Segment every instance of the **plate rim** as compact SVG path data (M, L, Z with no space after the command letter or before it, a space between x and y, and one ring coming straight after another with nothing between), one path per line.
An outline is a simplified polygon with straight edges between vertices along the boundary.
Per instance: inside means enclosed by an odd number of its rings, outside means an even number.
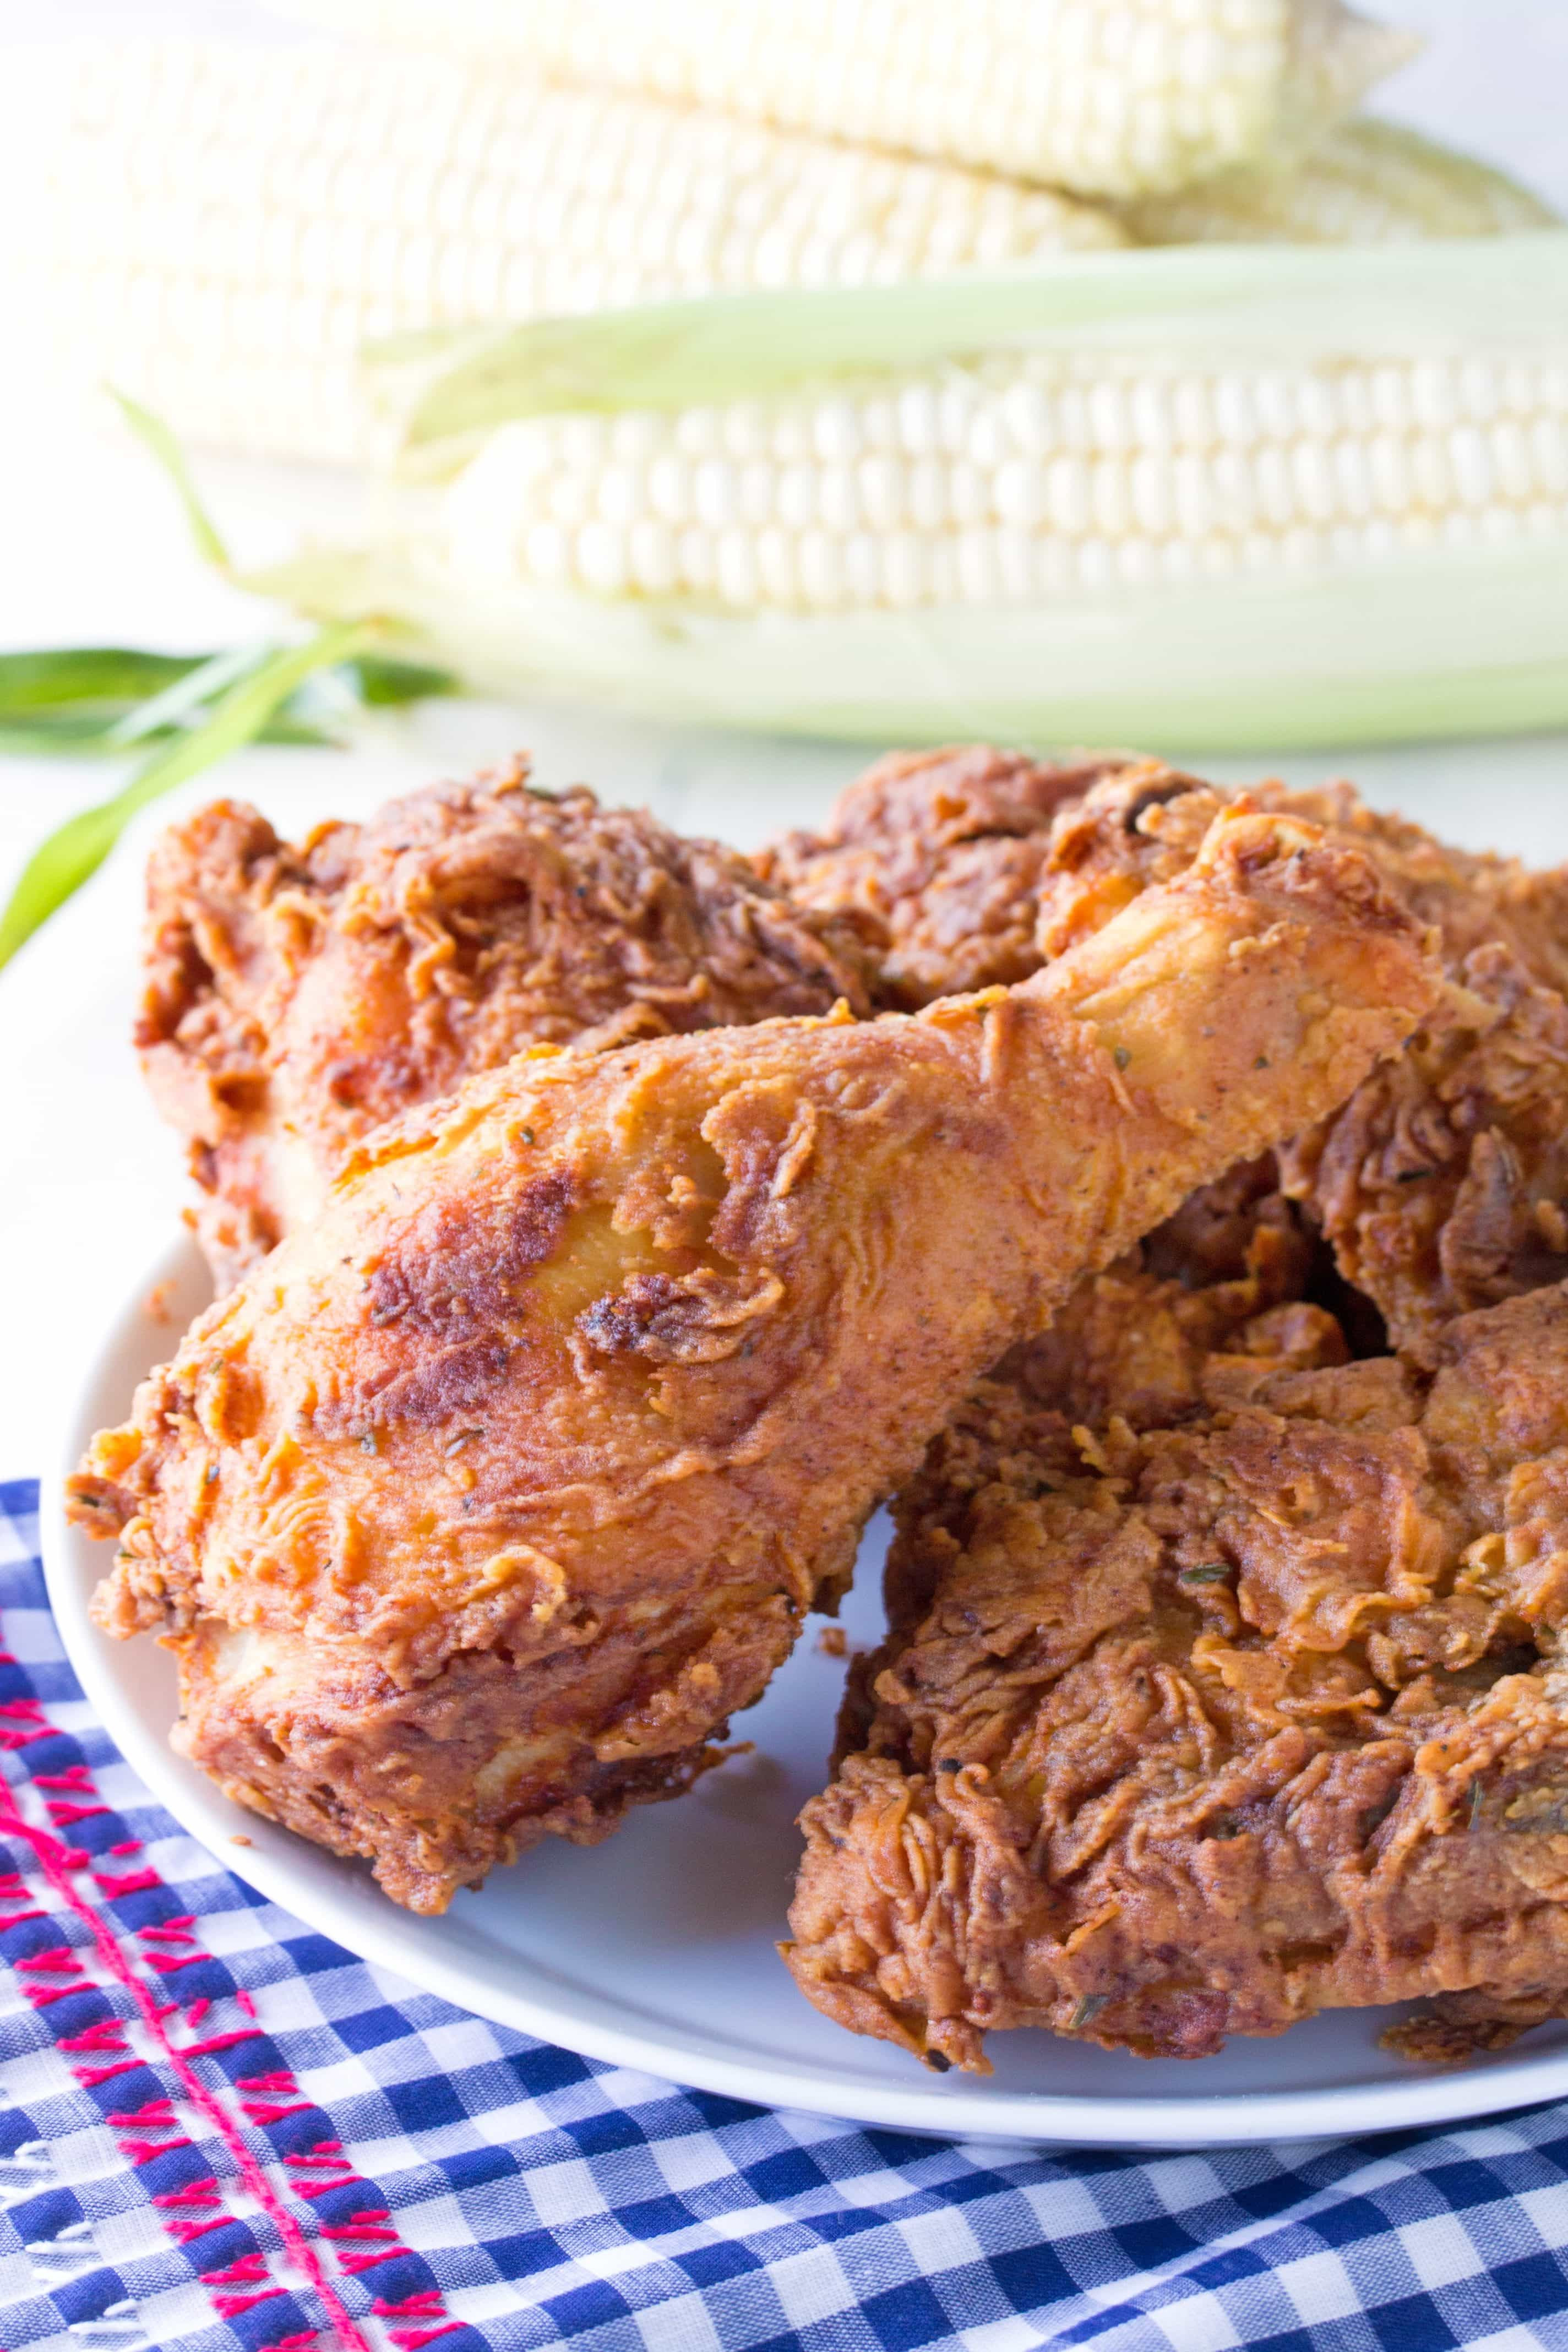
M58 1409L58 1435L38 1503L39 1546L47 1596L66 1655L103 1728L157 1802L222 1867L372 1968L384 1968L457 2008L595 2060L750 2104L794 2109L863 2126L950 2139L1166 2151L1317 2141L1473 2121L1568 2095L1568 2047L1480 2068L1313 2090L1225 2092L1181 2097L969 2090L964 2080L935 2086L837 2083L825 2066L767 2055L740 2059L641 2024L616 2025L538 1995L472 1980L458 1954L449 1960L426 1947L418 1923L365 1881L350 1901L258 1846L236 1847L234 1822L254 1818L216 1790L196 1782L167 1744L146 1729L110 1664L116 1653L91 1622L62 1492L96 1421L91 1400L134 1326L144 1330L149 1294L188 1276L196 1245L187 1233L165 1246L122 1295L84 1353L79 1383Z

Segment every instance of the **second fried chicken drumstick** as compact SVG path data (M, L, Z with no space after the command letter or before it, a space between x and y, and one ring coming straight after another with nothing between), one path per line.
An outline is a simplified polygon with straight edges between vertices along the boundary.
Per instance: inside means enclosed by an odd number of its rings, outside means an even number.
M1425 1011L1436 984L1418 930L1363 861L1294 822L1239 811L1222 815L1189 867L1021 989L942 1002L917 1018L794 1020L645 1043L600 1055L526 1056L360 1146L319 1215L192 1328L173 1363L144 1382L127 1426L100 1434L73 1490L79 1516L121 1540L99 1612L115 1633L164 1632L181 1660L184 1749L243 1801L344 1853L367 1854L396 1900L430 1911L545 1831L595 1839L633 1802L685 1786L731 1712L758 1696L811 1603L842 1587L865 1517L1019 1328L1037 1327L1084 1269L1110 1260L1201 1181L1340 1101Z
M827 1012L838 997L867 1012L872 968L855 919L798 908L721 844L678 836L644 812L605 809L584 788L553 796L531 788L521 760L473 783L441 786L391 803L364 824L324 824L298 846L283 841L256 809L220 801L168 830L149 866L145 992L137 1034L144 1070L162 1111L187 1139L200 1196L195 1223L220 1289L315 1211L340 1156L372 1128L536 1043L604 1045L785 1014Z

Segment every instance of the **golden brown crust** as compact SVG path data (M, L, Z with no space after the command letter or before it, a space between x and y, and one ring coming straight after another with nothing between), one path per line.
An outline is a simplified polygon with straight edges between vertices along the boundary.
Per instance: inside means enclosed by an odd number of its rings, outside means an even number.
M1305 1364L1343 1360L1344 1342L1337 1321L1305 1297L1313 1263L1313 1245L1295 1209L1278 1191L1273 1153L1242 1164L1194 1196L1121 1262L1079 1284L1045 1331L1019 1343L999 1368L999 1376L1075 1423L1100 1423L1114 1412L1137 1428L1168 1425L1204 1402L1204 1376L1215 1354L1284 1356Z
M808 1809L790 1964L808 1998L844 2024L978 2069L988 2030L1034 2023L1151 2055L1205 2055L1234 2033L1273 2033L1321 2008L1442 1997L1450 2046L1465 2018L1472 2040L1568 2008L1568 1697L1555 1648L1568 1592L1558 1545L1568 1507L1568 1294L1555 1288L1456 1322L1435 1380L1385 1360L1306 1371L1276 1364L1231 1402L1220 1357L1202 1375L1210 1410L1168 1430L1078 1429L1006 1384L984 1385L935 1444L898 1506L887 1645L866 1664L838 1779Z
M1192 859L1215 814L1236 795L1158 761L1128 752L1079 754L1051 763L983 745L889 755L847 788L817 834L792 834L762 854L757 866L803 904L826 912L863 916L885 929L889 1000L910 1008L981 984L1014 984L1101 926L1142 889L1173 879ZM1531 874L1514 860L1456 850L1394 814L1373 810L1344 782L1304 791L1269 781L1247 788L1249 803L1312 823L1370 856L1419 920L1438 927L1451 968L1476 948L1501 940L1543 986L1568 988L1568 876Z
M388 1675L359 1646L327 1649L287 1633L234 1630L203 1618L179 1643L184 1714L174 1742L237 1801L342 1854L374 1856L382 1886L414 1911L441 1911L457 1885L477 1880L550 1833L589 1845L610 1834L631 1806L679 1795L721 1758L711 1739L730 1707L744 1705L789 1649L795 1627L777 1595L755 1595L744 1629L722 1614L623 1614L604 1629L571 1628L570 1675L559 1652L514 1660L505 1644L459 1653L431 1680L409 1685ZM535 1750L531 1808L519 1814L515 1787L524 1746ZM659 1709L658 1743L644 1750L634 1743L637 1725L651 1706Z
M1368 810L1347 784L1309 793L1258 787L1258 803L1324 824L1332 838L1361 844L1416 917L1434 925L1450 982L1436 1014L1418 1030L1402 1056L1374 1072L1344 1107L1281 1152L1280 1184L1332 1245L1342 1278L1375 1307L1390 1343L1431 1362L1443 1327L1456 1316L1568 1277L1568 887L1562 875L1528 875L1512 861L1452 850L1397 816ZM1142 812L1128 843L1126 780L1114 779L1058 818L1046 896L1054 909L1048 944L1058 952L1134 883L1140 888L1179 869L1217 803L1212 791L1198 788Z
M593 1055L539 1051L371 1134L351 1152L322 1211L194 1325L173 1362L142 1386L131 1423L97 1439L74 1492L83 1519L120 1533L121 1557L98 1604L110 1631L163 1630L182 1656L189 1752L262 1809L374 1859L396 1899L431 1909L542 1830L597 1827L624 1801L681 1780L731 1712L758 1696L812 1601L841 1583L871 1506L915 1465L925 1440L1017 1331L1037 1328L1082 1270L1116 1257L1202 1180L1344 1095L1419 1017L1436 984L1415 929L1364 863L1296 824L1228 812L1184 873L1020 990L947 1002L915 1018L792 1020L658 1039ZM325 1741L335 1811L319 1816Z
M720 844L678 837L645 813L603 809L583 788L552 797L531 788L521 761L475 783L440 786L390 804L364 824L326 824L298 846L282 842L256 810L220 801L169 830L149 861L145 995L136 1036L145 1072L163 1113L187 1139L202 1200L196 1222L221 1288L315 1209L341 1155L372 1128L537 1044L595 1045L827 1009L841 996L859 1013L869 1009L873 961L863 926L796 908Z
M1568 1273L1567 911L1564 878L1452 850L1337 785L1309 794L1265 784L1251 798L1363 846L1410 909L1437 930L1450 980L1437 1013L1334 1115L1281 1154L1289 1199L1272 1155L1200 1192L1123 1262L1081 1283L1046 1333L1018 1346L951 1426L896 1507L900 1533L888 1561L889 1642L851 1666L834 1787L810 1808L791 1963L809 1997L839 2021L943 2063L979 2065L988 2028L1031 2021L1153 2053L1202 2054L1232 2032L1274 2032L1321 2004L1436 1996L1391 2043L1429 2063L1453 2063L1568 2006L1568 1941L1522 1857L1549 1850L1568 1732L1546 1664L1555 1631L1561 1443L1551 1391L1568 1366L1561 1295L1534 1289ZM1226 794L1175 773L1120 772L1040 815L1006 932L1015 965L1060 955L1190 863ZM902 809L923 838L879 845L869 822L855 838L855 887L916 952L904 970L941 988L941 924L963 886L961 812L931 824L909 786ZM1379 1558L1394 1607L1367 1633L1353 1592L1303 1626L1234 1570L1247 1545L1324 1608L1351 1563ZM1475 1843L1433 1843L1430 1787L1442 1742L1481 1794ZM1343 1280L1363 1285L1426 1372L1352 1362L1328 1301L1355 1316L1361 1345L1384 1343L1378 1316ZM1415 1824L1401 1847L1361 1837L1345 1801L1375 1771L1389 1822ZM1504 1547L1542 1565L1501 1601L1482 1591ZM1184 1543L1227 1561L1225 1593L1183 1583ZM1320 1220L1337 1246L1341 1276L1327 1286L1310 1239ZM910 887L878 897L878 857ZM1422 1549L1439 1564L1432 1591L1418 1592ZM1448 1687L1493 1675L1501 1698ZM1496 1792L1499 1838L1479 1843ZM1223 1835L1202 1817L1223 1796Z
M1472 950L1458 965L1436 1017L1424 1024L1398 1060L1371 1076L1344 1108L1281 1152L1281 1183L1330 1236L1344 1277L1377 1303L1392 1343L1424 1361L1434 1361L1444 1327L1458 1315L1568 1277L1568 1002L1534 980L1515 953L1496 942Z
M1363 852L1417 920L1436 928L1450 971L1478 949L1500 940L1543 987L1568 988L1568 875L1531 873L1513 859L1456 849L1394 813L1374 809L1345 781L1303 790L1268 781L1246 788L1249 803L1320 826L1332 839ZM1039 935L1044 954L1059 953L1140 888L1173 878L1193 855L1217 810L1236 797L1231 791L1169 772L1152 785L1131 771L1108 776L1058 813L1041 886L1047 910Z
M1380 1069L1348 1104L1284 1154L1282 1187L1333 1246L1341 1277L1374 1307L1384 1329L1367 1331L1430 1360L1442 1326L1455 1316L1568 1276L1568 871L1532 875L1513 860L1453 849L1396 814L1370 809L1346 782L1302 791L1267 782L1247 793L1249 803L1323 827L1331 840L1363 850L1416 919L1436 929L1451 986L1401 1061ZM783 844L772 866L814 904L869 908L889 931L889 966L911 1003L957 985L993 936L1012 978L1067 952L1142 893L1184 871L1229 793L1151 761L1037 771L1011 756L975 749L883 763L847 793L816 842ZM1188 1225L1219 1213L1195 1202Z
M889 754L847 788L820 832L791 834L763 851L755 862L765 877L787 889L797 903L830 915L868 919L884 933L883 1002L910 1011L944 995L1023 981L1043 961L1037 940L1042 876L1050 858L1053 818L1102 776L1134 765L1163 774L1159 762L1139 762L1131 753L1076 754L1058 763L982 745Z

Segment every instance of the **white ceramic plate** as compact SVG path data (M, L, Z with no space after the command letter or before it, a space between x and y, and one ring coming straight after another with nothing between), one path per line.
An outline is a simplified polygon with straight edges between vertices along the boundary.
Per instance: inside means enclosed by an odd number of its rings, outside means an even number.
M108 1560L106 1550L64 1522L58 1486L94 1429L124 1417L133 1386L210 1294L195 1246L185 1242L146 1273L68 1411L53 1492L44 1497L45 1557L51 1599L71 1662L110 1736L167 1810L229 1869L337 1943L469 2011L596 2057L721 2094L919 2132L999 2140L1190 2147L1362 2133L1475 2116L1568 2094L1568 2023L1539 2029L1514 2047L1455 2072L1415 2068L1380 2051L1376 2037L1394 2011L1321 2016L1277 2041L1238 2042L1215 2059L1147 2062L1034 2032L992 2037L993 2077L932 2076L888 2046L849 2036L817 2015L796 1992L776 1953L799 1845L794 1817L821 1783L844 1667L817 1649L815 1622L762 1703L738 1727L757 1749L708 1777L682 1801L639 1810L607 1844L584 1851L552 1840L435 1920L405 1914L380 1893L363 1866L337 1859L235 1806L166 1746L175 1705L174 1663L150 1641L117 1645L91 1625L87 1601ZM854 1641L875 1636L880 1544L872 1531L845 1622ZM161 1285L162 1320L147 1304Z

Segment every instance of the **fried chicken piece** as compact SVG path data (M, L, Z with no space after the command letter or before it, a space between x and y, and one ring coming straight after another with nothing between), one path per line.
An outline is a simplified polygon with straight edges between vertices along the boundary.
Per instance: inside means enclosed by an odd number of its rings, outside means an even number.
M1242 1354L1214 1355L1200 1376L1208 1411L1178 1427L1137 1434L1118 1420L1078 1432L1010 1384L983 1385L936 1444L898 1506L886 1646L859 1665L834 1784L809 1806L788 1963L806 1997L837 2021L943 2064L984 2071L987 2031L1032 2024L1149 2055L1204 2056L1234 2033L1271 2034L1320 2010L1438 1997L1438 2014L1403 2036L1413 2055L1449 2057L1568 2009L1568 1685L1557 1646L1568 1597L1568 1287L1555 1287L1456 1321L1434 1375L1382 1360L1301 1370Z
M820 834L790 835L759 856L760 871L820 912L867 917L885 933L883 1000L910 1009L967 988L1018 982L1070 943L1058 929L1086 937L1152 882L1184 871L1195 845L1185 828L1174 853L1132 834L1137 867L1126 873L1127 856L1097 861L1115 877L1089 915L1079 851L1084 795L1118 845L1141 810L1194 793L1214 815L1220 797L1164 763L1129 753L1086 754L1054 763L983 745L892 754L875 764L842 793ZM1021 1380L1075 1397L1074 1417L1096 1418L1111 1394L1140 1419L1166 1417L1179 1394L1191 1398L1193 1367L1220 1330L1301 1293L1312 1251L1300 1217L1279 1194L1271 1156L1196 1197L1176 1222L1066 1304L1044 1336L1008 1367ZM1070 896L1076 911L1058 928L1051 913L1054 890ZM1058 835L1074 846L1058 857Z
M1376 1072L1346 1107L1281 1155L1281 1185L1332 1244L1342 1282L1373 1303L1393 1344L1430 1363L1453 1317L1568 1276L1568 868L1535 876L1510 860L1449 848L1400 816L1370 810L1347 783L1306 793L1267 782L1247 796L1258 804L1323 826L1332 840L1363 849L1417 919L1437 929L1450 987L1404 1056ZM1110 766L1089 781L979 750L883 763L844 796L812 856L797 835L773 865L810 904L866 907L887 923L906 999L942 990L969 966L962 947L944 961L944 946L970 898L969 844L991 823L996 776L1018 770L1046 781L1005 801L1020 835L1004 845L1021 859L998 898L1011 978L1066 952L1142 892L1181 873L1230 794L1152 761ZM1068 1321L1094 1325L1088 1344L1103 1349L1120 1327L1124 1358L1138 1345L1129 1286L1146 1288L1142 1265L1126 1266L1119 1311L1096 1318L1087 1301ZM1155 1347L1169 1341L1168 1319L1151 1295ZM1055 1354L1068 1360L1076 1339L1059 1326ZM977 921L988 914L984 889L973 896ZM1169 1268L1190 1283L1202 1269Z
M1288 1193L1304 1202L1332 1244L1343 1277L1377 1304L1392 1344L1424 1364L1440 1360L1443 1331L1454 1317L1568 1277L1568 1004L1556 990L1541 985L1510 949L1495 944L1469 953L1447 989L1436 1017L1425 1023L1396 1064L1369 1078L1343 1108L1280 1152L1280 1179Z
M1167 1425L1203 1405L1202 1375L1210 1355L1226 1349L1314 1362L1343 1360L1346 1343L1334 1316L1304 1297L1312 1267L1313 1247L1293 1207L1279 1193L1273 1153L1246 1162L1191 1197L1181 1209L1116 1265L1080 1282L1044 1331L1017 1344L998 1368L998 1377L1065 1415L1069 1424L1100 1423L1114 1412L1138 1428Z
M430 1912L546 1831L593 1841L633 1802L679 1790L792 1646L804 1611L841 1590L871 1507L918 1465L924 1443L1019 1329L1037 1328L1082 1270L1107 1263L1202 1181L1341 1099L1420 1017L1436 983L1418 932L1361 858L1324 845L1308 827L1241 811L1224 815L1190 868L1023 988L945 1002L920 1016L788 1021L641 1043L612 1053L523 1057L358 1146L319 1214L191 1328L174 1360L139 1390L131 1423L97 1438L73 1492L78 1516L121 1542L98 1612L112 1632L163 1631L181 1659L184 1749L238 1800L343 1853L368 1855L395 1899Z
M882 1000L897 1009L914 1010L944 995L1021 982L1043 961L1036 939L1042 883L1057 814L1103 777L1133 767L1164 775L1163 766L1125 753L1083 754L1055 763L982 745L891 754L875 764L842 793L820 834L794 833L762 851L754 862L764 878L785 888L796 903L828 916L868 918L889 939L883 960Z
M1332 1245L1342 1279L1375 1306L1393 1345L1427 1365L1438 1360L1443 1329L1455 1317L1568 1277L1568 875L1531 875L1510 861L1449 849L1401 818L1367 810L1347 784L1309 793L1264 785L1255 796L1261 804L1323 824L1332 840L1361 845L1415 916L1436 926L1449 982L1438 1006L1398 1059L1373 1075L1344 1107L1279 1153L1280 1183ZM1149 802L1116 777L1060 814L1054 828L1052 863L1042 885L1041 947L1058 954L1133 891L1173 877L1225 801L1210 787L1183 788Z
M1568 869L1536 875L1511 859L1456 849L1396 814L1371 809L1347 782L1305 791L1266 781L1247 790L1249 803L1318 824L1335 841L1362 849L1418 920L1436 927L1447 969L1457 973L1471 952L1500 942L1542 986L1568 992ZM1037 937L1042 961L1060 954L1145 887L1175 877L1234 793L1166 769L1148 774L1131 769L1106 778L1061 809L1053 822L1050 852L1043 870Z
M374 1127L539 1043L596 1045L828 1009L842 995L858 1013L869 1010L874 961L853 923L799 910L720 844L678 837L645 813L603 809L584 788L555 797L531 789L522 760L477 783L445 785L392 803L364 824L326 824L297 846L282 842L256 809L220 801L171 829L155 846L149 866L145 993L135 1042L161 1111L186 1138L202 1199L195 1219L220 1290L318 1208L341 1155Z
M828 914L868 916L887 931L886 985L905 1010L993 982L1013 985L1102 924L1142 889L1182 872L1218 810L1235 795L1155 760L1127 752L1076 755L1057 764L983 745L889 755L846 789L818 834L794 833L761 853L755 864L803 905ZM1568 873L1533 875L1512 860L1452 849L1400 816L1370 809L1348 782L1302 792L1269 781L1247 789L1254 804L1301 817L1364 849L1421 920L1439 925L1451 967L1474 949L1502 940L1542 984L1568 991Z

